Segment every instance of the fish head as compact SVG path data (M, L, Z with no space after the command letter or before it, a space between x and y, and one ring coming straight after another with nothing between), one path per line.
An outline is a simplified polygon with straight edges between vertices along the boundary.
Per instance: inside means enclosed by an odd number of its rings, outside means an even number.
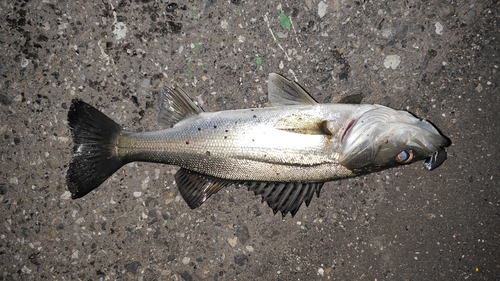
M420 119L405 111L398 111L381 105L374 105L362 109L353 114L353 118L344 129L340 139L341 144L339 162L345 167L358 174L362 174L377 171L396 166L407 164L426 159L424 166L430 171L440 165L446 158L445 148L451 144L450 140L442 135L432 124L425 120Z

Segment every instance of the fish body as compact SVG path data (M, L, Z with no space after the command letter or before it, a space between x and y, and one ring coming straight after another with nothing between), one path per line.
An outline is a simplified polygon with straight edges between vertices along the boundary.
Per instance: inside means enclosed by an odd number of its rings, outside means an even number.
M336 104L290 106L283 108L275 107L238 110L224 112L202 113L190 116L166 130L146 133L124 133L118 138L117 153L120 157L128 158L132 161L141 161L165 163L182 167L192 171L223 179L238 181L244 180L284 182L323 182L355 175L350 171L338 163L340 134L326 135L317 128L318 132L297 133L288 123L308 119L320 122L320 120L336 120L329 129L337 131L345 130L345 120L349 119L353 112L364 107Z
M444 148L450 144L431 124L403 111L399 111L379 105L327 104L318 104L297 84L276 74L269 74L269 99L273 107L214 112L203 112L179 87L165 88L159 94L159 123L169 128L160 131L141 133L127 131L96 109L80 100L74 100L68 115L69 124L72 130L75 154L67 173L67 184L74 198L79 198L96 188L125 163L140 161L162 163L181 167L176 176L176 182L183 197L191 208L198 207L221 188L234 183L243 184L263 198L276 212L295 214L304 201L308 205L314 193L318 194L324 182L368 173L403 164L425 159L439 159L440 163L428 160L427 169L433 169L443 162Z

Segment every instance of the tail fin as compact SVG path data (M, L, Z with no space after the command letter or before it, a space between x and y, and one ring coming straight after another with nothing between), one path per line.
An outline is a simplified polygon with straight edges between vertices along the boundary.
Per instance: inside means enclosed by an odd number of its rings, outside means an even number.
M70 163L67 173L67 185L73 199L79 198L85 195L99 186L118 169L126 163L117 156L115 146L116 140L122 130L121 126L116 123L104 114L95 108L79 99L74 99L68 113L68 120L72 133L74 145L73 151L74 155Z

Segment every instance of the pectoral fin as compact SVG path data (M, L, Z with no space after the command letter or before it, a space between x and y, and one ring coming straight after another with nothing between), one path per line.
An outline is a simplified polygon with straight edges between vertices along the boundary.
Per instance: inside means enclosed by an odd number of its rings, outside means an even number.
M321 135L332 136L334 133L331 124L327 121L315 116L304 114L292 114L282 118L275 123L274 126L277 129L292 132L303 134Z

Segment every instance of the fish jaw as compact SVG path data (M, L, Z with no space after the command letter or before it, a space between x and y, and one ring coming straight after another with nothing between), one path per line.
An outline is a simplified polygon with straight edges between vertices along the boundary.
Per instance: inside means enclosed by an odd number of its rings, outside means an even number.
M341 139L341 150L339 161L343 166L360 174L372 172L425 159L428 159L440 151L442 156L442 151L451 144L450 140L442 135L432 124L425 120L422 120L405 111L399 111L379 105L372 105L370 109L365 110L354 116L352 123L344 133ZM410 159L403 161L397 158L401 152L408 153ZM437 165L432 164L427 166L435 168ZM444 160L440 156L441 164Z

